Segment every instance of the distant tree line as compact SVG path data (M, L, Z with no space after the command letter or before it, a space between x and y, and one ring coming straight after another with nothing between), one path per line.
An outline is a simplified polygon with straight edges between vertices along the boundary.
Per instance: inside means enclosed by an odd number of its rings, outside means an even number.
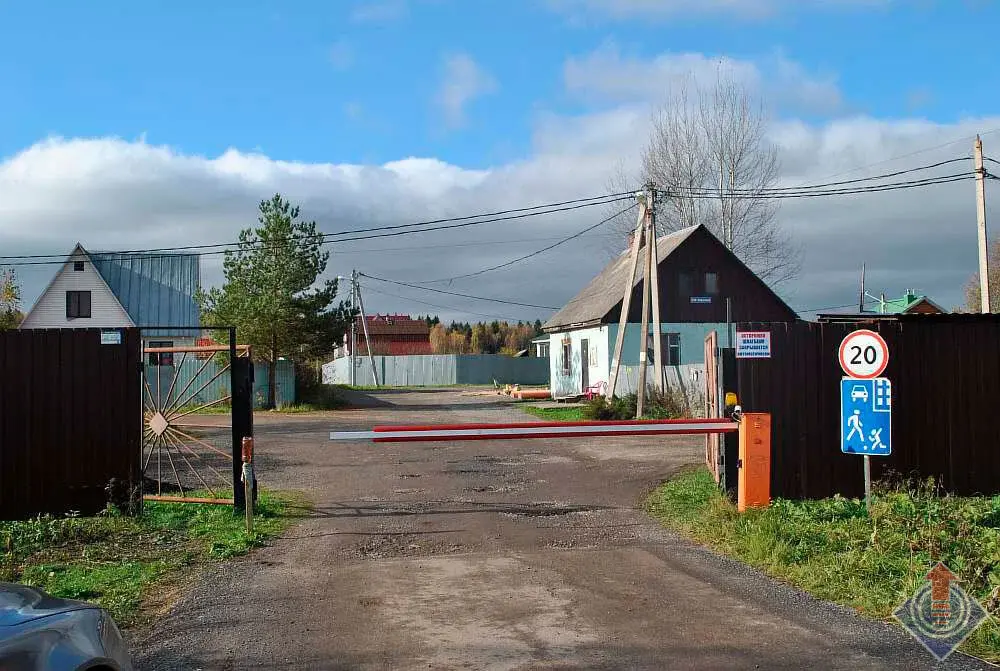
M443 324L438 317L429 315L417 319L423 319L430 327L430 339L432 352L436 354L500 354L513 355L529 348L532 339L542 334L542 323L538 319L534 323L519 321L515 324L505 321L498 321L473 323L465 322L453 322L448 325Z

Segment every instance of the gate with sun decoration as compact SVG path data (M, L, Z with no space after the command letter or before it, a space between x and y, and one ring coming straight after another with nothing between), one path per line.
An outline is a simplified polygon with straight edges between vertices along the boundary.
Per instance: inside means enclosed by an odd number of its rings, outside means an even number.
M253 366L248 345L237 345L234 327L151 327L142 330L143 427L141 461L144 500L228 504L242 510L245 504L243 476L244 440L253 436ZM163 331L191 333L180 346L162 335Z

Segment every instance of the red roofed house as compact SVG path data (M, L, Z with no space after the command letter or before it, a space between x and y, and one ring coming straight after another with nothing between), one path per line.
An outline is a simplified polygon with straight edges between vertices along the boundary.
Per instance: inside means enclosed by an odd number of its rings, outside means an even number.
M430 340L430 328L424 320L412 318L408 315L383 315L375 314L366 317L368 338L371 343L372 354L392 356L411 355L432 355ZM358 355L368 355L365 337L365 332L361 317L357 317L355 322ZM337 351L340 356L350 356L350 335L346 334L344 347Z

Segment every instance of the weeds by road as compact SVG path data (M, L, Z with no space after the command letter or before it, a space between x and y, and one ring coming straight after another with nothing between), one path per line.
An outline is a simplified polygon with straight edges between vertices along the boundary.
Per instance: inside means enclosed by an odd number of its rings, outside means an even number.
M144 597L156 583L169 579L182 569L243 554L279 533L286 525L285 512L290 500L287 496L260 491L253 536L246 535L243 515L234 515L232 506L145 502L143 516L129 518L111 509L95 517L42 517L27 521L0 522L0 580L17 582L40 587L54 596L92 601L104 606L120 624L127 626L138 622L140 606Z
M522 406L520 409L531 415L535 416L548 421L580 421L584 420L583 412L584 408L581 406L557 407Z
M958 574L963 588L986 605L1000 592L1000 497L953 497L940 494L927 482L879 486L868 516L863 501L835 498L816 501L775 500L769 508L741 513L721 495L708 470L700 469L682 474L654 491L647 501L648 511L665 525L799 587L820 598L851 607L870 617L891 620L893 610L916 592L925 580L925 574L939 560ZM995 614L963 644L963 651L994 661L1000 661L1000 625Z

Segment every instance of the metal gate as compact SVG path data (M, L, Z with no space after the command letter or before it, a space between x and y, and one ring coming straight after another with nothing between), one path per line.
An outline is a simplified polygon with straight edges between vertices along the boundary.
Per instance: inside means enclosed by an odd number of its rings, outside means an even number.
M253 434L253 367L249 345L237 345L235 327L154 327L143 329L142 383L143 387L143 425L141 463L144 500L229 504L243 510L245 500L242 483L242 441ZM164 332L185 334L171 340ZM203 337L208 331L215 337Z

